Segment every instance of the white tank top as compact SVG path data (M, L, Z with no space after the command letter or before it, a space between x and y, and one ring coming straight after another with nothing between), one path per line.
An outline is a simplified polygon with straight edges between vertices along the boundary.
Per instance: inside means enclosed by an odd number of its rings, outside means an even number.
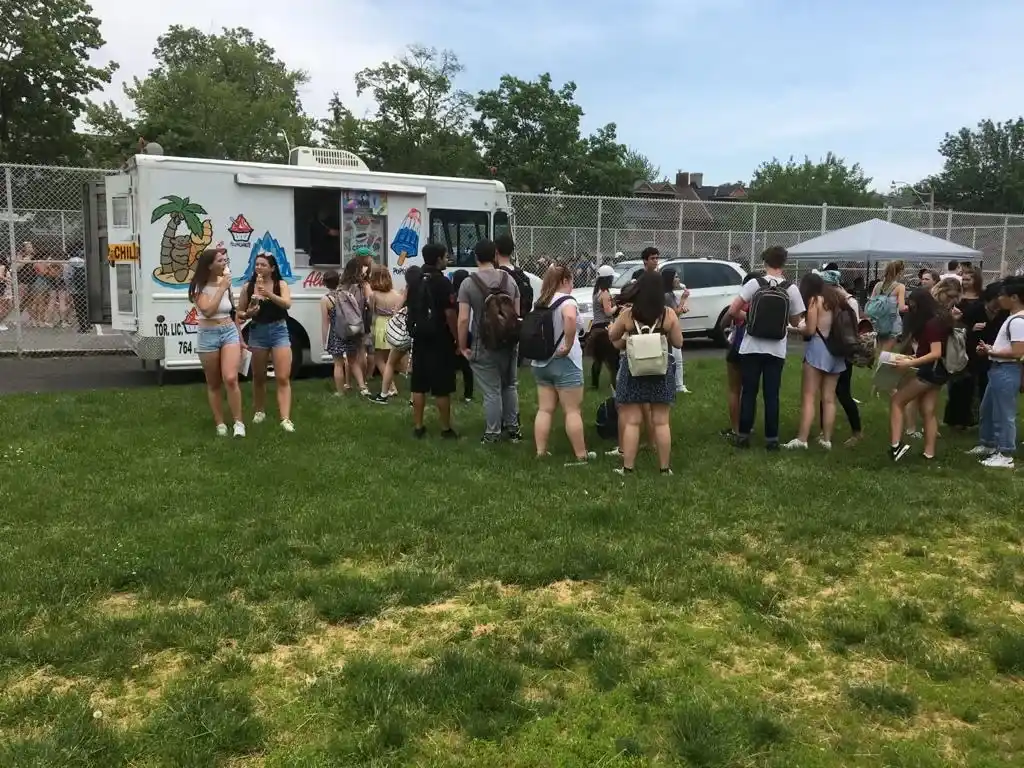
M209 316L203 315L204 319L215 320L220 320L229 318L232 307L231 299L229 293L230 287L222 295L219 304L215 313ZM202 293L208 296L214 296L219 289L215 286L211 285L203 286Z

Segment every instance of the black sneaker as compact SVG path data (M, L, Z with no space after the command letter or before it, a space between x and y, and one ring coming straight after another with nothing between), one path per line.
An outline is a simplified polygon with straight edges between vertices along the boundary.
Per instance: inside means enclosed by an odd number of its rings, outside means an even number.
M459 436L454 429L450 428L441 432L441 438L447 440L457 440Z
M773 441L771 442L767 442L765 446L766 451L771 452L776 452L780 450L780 445L778 441Z
M749 449L751 446L749 437L736 434L732 436L731 441L734 448L741 449Z
M500 434L484 434L480 440L480 445L492 445L496 444L500 442Z
M517 430L507 432L507 437L513 444L517 444L521 442L523 438L522 433L520 429L515 429Z
M421 439L425 437L427 433L426 427L418 427L414 429L413 436L417 439Z
M895 463L901 460L911 449L910 445L904 443L896 446L891 446L889 450L891 460Z
M736 438L737 436L734 430L730 428L719 431L719 435L727 440Z
M383 394L379 394L370 398L369 401L374 404L387 405L389 401L389 398Z

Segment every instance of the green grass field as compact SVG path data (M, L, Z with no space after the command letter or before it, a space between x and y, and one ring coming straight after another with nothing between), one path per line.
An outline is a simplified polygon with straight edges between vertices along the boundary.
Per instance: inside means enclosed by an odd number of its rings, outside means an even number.
M620 478L603 457L594 467L566 469L564 435L552 445L557 457L538 464L529 445L480 448L480 405L458 408L459 444L411 440L409 407L331 398L325 380L296 384L295 436L266 423L238 442L214 437L201 386L0 398L0 766L233 766L786 766L1019 766L1024 747L1024 485L1019 474L983 470L961 454L971 437L944 437L935 466L913 458L893 467L885 460L885 407L879 399L866 405L867 440L857 448L799 454L735 453L716 436L724 421L722 362L702 359L687 366L693 394L674 413L674 478L659 477L648 454L634 477ZM794 434L799 371L792 363L786 374L783 436ZM523 418L533 419L532 381L525 375Z

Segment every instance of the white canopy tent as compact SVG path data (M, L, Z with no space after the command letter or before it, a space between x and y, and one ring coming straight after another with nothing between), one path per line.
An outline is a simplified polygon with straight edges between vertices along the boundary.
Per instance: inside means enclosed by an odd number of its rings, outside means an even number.
M956 259L966 261L981 259L983 254L979 251L905 227L878 219L874 219L834 231L795 245L787 250L791 259L800 260L859 261L867 262L901 259L919 262L936 262Z

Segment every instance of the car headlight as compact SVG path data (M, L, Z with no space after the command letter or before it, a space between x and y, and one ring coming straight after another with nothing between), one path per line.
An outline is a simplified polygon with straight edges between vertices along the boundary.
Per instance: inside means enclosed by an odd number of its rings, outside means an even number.
M578 303L578 312L582 314L592 314L593 310L593 303Z

